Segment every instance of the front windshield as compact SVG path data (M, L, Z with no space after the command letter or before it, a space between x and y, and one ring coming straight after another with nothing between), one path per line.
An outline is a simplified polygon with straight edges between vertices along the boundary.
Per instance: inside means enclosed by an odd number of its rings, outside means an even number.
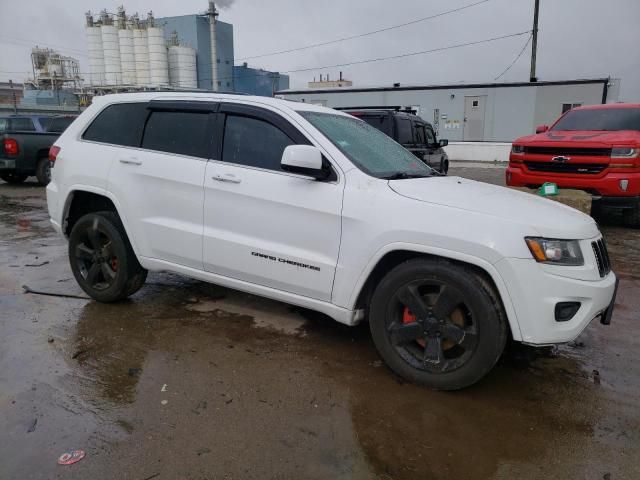
M553 126L552 130L557 131L609 131L640 130L640 108L596 108L598 109L574 110L570 111L565 115Z
M382 132L363 121L349 116L307 111L297 112L321 132L344 154L360 169L366 173L377 178L406 178L430 176L435 172L410 152Z

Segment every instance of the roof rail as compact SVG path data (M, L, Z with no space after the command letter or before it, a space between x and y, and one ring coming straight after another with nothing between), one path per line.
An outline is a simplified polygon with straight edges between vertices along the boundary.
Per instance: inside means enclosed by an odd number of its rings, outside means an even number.
M334 107L335 110L343 111L350 110L380 110L401 112L406 113L413 114L417 114L417 110L410 108L412 107L392 106L358 106L354 107Z

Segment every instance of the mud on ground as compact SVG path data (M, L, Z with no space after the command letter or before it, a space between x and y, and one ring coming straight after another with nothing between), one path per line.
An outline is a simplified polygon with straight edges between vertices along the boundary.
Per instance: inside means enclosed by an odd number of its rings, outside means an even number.
M491 374L478 385L458 393L437 393L402 382L387 370L374 350L366 324L350 329L315 313L170 274L151 274L145 287L128 302L107 306L85 299L24 294L22 286L82 297L67 264L65 243L49 228L43 189L32 184L14 187L0 182L0 479L199 479L298 478L321 479L484 479L543 478L640 479L640 232L613 225L603 227L621 285L612 325L607 328L594 321L576 342L558 349L535 352L517 350L506 354ZM501 168L453 167L451 173L500 184L504 174ZM55 464L61 452L82 448L88 455L75 465L65 467Z

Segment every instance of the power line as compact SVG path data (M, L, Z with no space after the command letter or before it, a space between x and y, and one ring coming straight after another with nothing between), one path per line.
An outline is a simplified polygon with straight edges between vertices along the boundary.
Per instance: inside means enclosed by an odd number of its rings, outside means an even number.
M501 74L497 76L494 80L498 80L499 79L507 73L515 64L525 51L527 47L531 41L533 35L530 35L527 40L519 54L516 57L511 63Z
M290 49L266 53L257 55L238 58L238 61L260 58L310 49L333 44L355 39L373 35L387 31L419 23L446 15L464 10L491 1L489 0L483 0L461 7L411 21L360 34L340 38L332 40Z

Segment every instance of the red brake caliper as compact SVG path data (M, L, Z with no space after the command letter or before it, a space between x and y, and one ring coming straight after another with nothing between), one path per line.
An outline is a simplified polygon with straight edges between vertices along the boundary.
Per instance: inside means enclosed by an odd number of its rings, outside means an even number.
M417 321L417 317L411 313L411 312L408 307L405 306L404 308L402 320L403 324L409 324L414 323ZM424 339L420 339L416 342L424 348L426 344Z

